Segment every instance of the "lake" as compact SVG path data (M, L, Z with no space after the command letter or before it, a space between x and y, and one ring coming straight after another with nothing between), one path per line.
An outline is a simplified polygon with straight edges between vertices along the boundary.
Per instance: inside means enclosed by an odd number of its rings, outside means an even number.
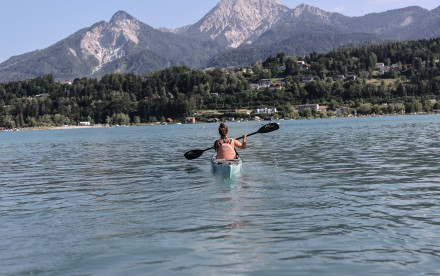
M0 267L3 275L440 275L440 115L281 121L279 131L248 137L248 149L239 151L244 162L242 175L232 179L224 179L212 172L209 163L213 150L195 160L189 161L182 156L188 150L210 148L218 135L218 124L209 124L127 127L90 129L0 132ZM258 130L264 122L227 123L231 137L235 138Z

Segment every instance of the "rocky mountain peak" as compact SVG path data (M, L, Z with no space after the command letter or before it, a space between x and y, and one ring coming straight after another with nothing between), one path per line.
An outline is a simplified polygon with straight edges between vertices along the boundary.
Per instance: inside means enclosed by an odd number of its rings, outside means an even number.
M329 21L329 18L332 14L316 7L307 5L305 4L300 4L292 11L291 15L296 18L309 18L313 17L321 20L328 21Z
M116 24L121 21L131 21L136 20L136 19L124 11L120 10L114 14L109 22L111 24Z
M98 66L92 70L93 72L98 71L104 65L116 59L123 57L125 54L124 48L130 43L139 44L139 36L140 22L124 11L119 11L114 14L109 23L104 22L93 26L86 32L81 41L81 51L83 55L87 57L92 56L98 60Z
M215 39L219 37L224 37L229 47L235 48L244 43L251 43L260 35L269 29L270 27L281 19L283 15L287 13L290 9L275 0L221 0L204 18L190 28L194 31L210 34L211 38Z

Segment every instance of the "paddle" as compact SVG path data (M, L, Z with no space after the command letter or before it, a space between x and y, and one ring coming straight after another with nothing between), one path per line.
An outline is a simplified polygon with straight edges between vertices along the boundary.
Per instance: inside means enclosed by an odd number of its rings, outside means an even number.
M267 133L278 130L279 128L279 124L275 123L270 123L263 126L257 131L253 133L247 135L247 137L251 136L255 134L261 133ZM185 158L188 160L192 160L197 158L201 156L206 151L213 149L215 147L211 147L204 150L200 150L198 149L189 151L184 154ZM235 140L241 139L243 137L240 137Z

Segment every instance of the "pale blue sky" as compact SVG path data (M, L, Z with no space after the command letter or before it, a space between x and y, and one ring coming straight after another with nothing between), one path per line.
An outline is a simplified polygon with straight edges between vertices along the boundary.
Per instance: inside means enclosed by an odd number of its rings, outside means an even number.
M97 22L104 20L108 22L114 13L120 10L124 10L139 20L153 27L161 27L174 28L195 23L217 4L220 0L77 0L73 1L63 0L0 0L0 63L15 55L19 55L37 49L43 49L63 39L84 27L88 27ZM329 12L339 12L348 16L359 16L374 12L378 12L415 5L417 5L430 10L440 6L440 0L364 0L360 1L348 0L277 0L289 8L293 8L302 3L318 7Z

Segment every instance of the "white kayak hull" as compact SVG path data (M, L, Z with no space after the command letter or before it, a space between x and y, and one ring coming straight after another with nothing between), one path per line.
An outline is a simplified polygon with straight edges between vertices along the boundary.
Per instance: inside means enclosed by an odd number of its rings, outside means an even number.
M216 159L216 155L214 155L211 160L211 165L214 171L220 175L226 177L230 178L239 174L240 174L242 166L242 161L240 158L236 159Z

